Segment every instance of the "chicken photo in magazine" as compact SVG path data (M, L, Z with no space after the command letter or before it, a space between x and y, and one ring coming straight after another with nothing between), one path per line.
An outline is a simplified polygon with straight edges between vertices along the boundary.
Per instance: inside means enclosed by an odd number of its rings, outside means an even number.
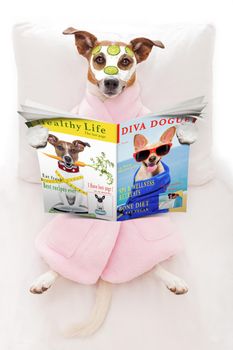
M118 180L117 195L117 220L125 220L170 211L186 211L188 174L189 146L180 143L176 135L176 128L182 120L182 118L176 117L169 118L152 116L136 120L138 121L122 123L119 129L118 160L117 176Z
M28 122L26 126L31 127L40 125L49 129L49 133L46 146L42 147L37 150L40 165L45 211L50 213L57 212L65 212L82 215L95 218L102 218L106 220L116 220L116 144L117 126L113 124L82 119L69 119L56 118L52 119L45 119Z

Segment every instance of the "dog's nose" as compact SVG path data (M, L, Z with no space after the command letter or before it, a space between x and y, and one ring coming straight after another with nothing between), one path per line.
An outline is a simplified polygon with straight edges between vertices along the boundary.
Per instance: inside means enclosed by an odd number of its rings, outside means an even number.
M153 162L157 159L156 158L155 156L151 156L150 158L149 156L149 162Z
M70 163L72 160L73 159L69 156L64 156L64 158L65 162Z
M104 85L107 89L112 90L114 90L118 88L119 84L119 80L115 78L106 78L104 81Z

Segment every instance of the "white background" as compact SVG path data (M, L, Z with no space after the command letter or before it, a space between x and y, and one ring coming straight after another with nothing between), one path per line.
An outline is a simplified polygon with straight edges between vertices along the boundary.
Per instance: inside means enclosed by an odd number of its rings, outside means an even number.
M17 133L13 131L17 126L17 121L11 117L16 109L17 80L11 36L13 23L26 21L37 22L54 22L58 20L67 21L67 26L78 23L79 18L82 23L91 21L108 22L110 30L111 22L118 22L120 27L122 22L143 24L144 20L152 23L205 22L214 23L217 32L214 65L214 156L227 160L229 165L233 169L233 158L231 152L232 144L233 114L232 105L233 95L232 91L233 75L233 22L232 18L233 8L233 0L216 1L210 0L198 0L192 1L182 0L170 1L166 0L154 1L145 0L141 2L127 2L123 0L114 1L114 6L110 6L110 0L94 1L79 1L75 0L63 1L41 0L37 1L31 0L22 0L18 1L8 0L2 4L0 16L1 59L0 70L1 108L1 118L5 123L10 119L10 124L6 126L7 130L1 133L0 142L2 161L9 161L8 157L12 158L11 137L17 137ZM17 151L13 150L13 158Z
M1 121L1 134L0 139L1 159L0 168L6 160L10 165L15 162L17 150L12 149L11 142L17 135L16 129L18 124L12 117L15 113L17 84L11 37L11 28L14 23L24 21L38 22L45 21L67 21L67 26L78 23L78 19L89 21L111 21L118 22L121 26L121 21L137 23L147 21L157 24L162 23L193 22L210 22L215 25L217 31L214 70L214 156L227 160L233 170L232 143L233 116L232 105L233 95L232 91L233 69L233 0L227 0L169 0L149 1L131 2L124 0L83 1L79 0L35 0L7 0L1 3L0 20L0 34L1 52L0 57ZM201 258L196 260L196 270L204 269L199 282L200 294L204 291L202 298L207 316L203 315L213 331L216 322L216 336L228 326L228 349L232 348L231 329L231 324L224 325L232 312L229 308L232 304L231 285L229 281L232 275L229 269L232 247L231 230L226 240L220 241L216 233L225 227L222 222L230 227L231 217L228 221L228 213L224 209L219 216L219 211L209 211L204 222L195 204L192 218L188 212L184 219L184 229L190 232L190 247L193 243L195 255L197 250L196 240L205 238L204 243L211 242L211 248L207 250L205 245L200 252ZM71 293L72 283L69 284L69 293L64 292L65 288L58 288L55 293L50 295L49 299L32 299L25 293L25 289L18 288L17 281L25 279L25 285L32 279L36 272L29 272L28 261L32 261L32 254L37 254L30 250L32 242L29 238L32 232L26 233L25 248L21 251L25 254L21 256L20 236L16 233L14 242L9 240L12 245L10 252L14 254L14 244L19 247L15 260L20 257L19 270L16 263L12 264L5 260L2 264L1 283L2 281L1 299L4 303L3 316L8 315L11 320L9 338L14 338L15 328L12 320L17 319L16 324L18 328L22 317L25 317L24 326L33 323L38 327L38 331L30 332L34 328L22 329L22 333L28 336L30 349L45 349L43 340L48 338L48 334L41 333L43 319L46 323L46 308L53 311L56 309L65 311L67 302L75 300L84 295L73 289L73 299ZM25 226L20 226L20 220L27 220L28 227L33 227L37 230L42 216L34 218L23 211L24 207L13 210L11 215L6 216L6 224L9 228L9 232ZM137 341L142 348L148 346L144 338L140 342L140 336L123 321L130 319L118 316L111 325L115 325L115 329L121 324L123 325L120 331L123 334L115 339L120 348L125 347L125 339L130 336ZM153 306L145 308L145 303L137 303L137 314L135 309L131 309L133 316L140 315L142 324L140 330L147 331L143 326L143 320L151 317L154 312ZM127 309L129 300L138 301L134 298L135 290L142 290L139 280L138 289L127 284L128 295L123 294L124 300L123 304ZM215 189L212 185L204 189L208 192L202 197L204 206L209 206L208 197L214 201L212 194ZM30 189L22 184L18 197L24 194L26 204L31 196ZM88 342L69 343L66 348L81 349ZM168 316L175 325L183 321L175 312ZM204 225L203 230L206 234L206 239L201 232L195 232L198 220ZM30 344L30 336L32 340L35 333L39 333L38 347ZM179 309L179 315L185 315L187 305L188 316L190 310L188 302ZM201 196L201 189L197 189L193 194L196 204ZM153 288L148 288L148 299L152 300L156 294ZM122 304L114 299L115 310L121 310ZM174 303L174 299L167 299L164 294L164 299L170 307ZM60 337L55 347L51 345L49 349L58 348L58 344L65 344ZM73 313L76 320L81 311L75 307ZM155 311L159 316L162 311L157 302ZM221 168L226 166L225 162L217 161L217 166ZM38 213L43 212L37 201L35 209ZM12 271L8 266L16 268L14 276L7 272ZM35 310L39 313L43 311L44 319L39 314L38 323ZM177 348L178 344L172 344L173 337L171 337L171 349ZM213 232L209 225L216 216L214 223ZM145 323L149 331L154 332L154 328ZM68 295L62 309L63 295ZM193 229L189 227L191 218L194 222ZM64 317L64 322L69 323L70 317ZM11 308L18 310L17 316L12 312ZM9 282L10 288L6 288L6 277ZM102 338L107 338L108 334L102 333ZM41 273L41 269L37 266L37 274ZM6 313L5 306L9 307L10 312ZM201 265L204 255L206 264ZM160 349L155 342L153 348ZM16 306L14 300L21 300ZM14 292L21 297L15 298ZM209 316L214 315L213 322ZM15 350L22 347L16 345ZM222 193L217 193L217 199ZM208 293L208 288L214 292ZM219 346L220 350L227 348ZM20 336L16 333L16 340ZM217 272L218 279L214 278ZM33 310L30 314L30 305ZM30 318L33 312L34 319ZM214 319L218 317L219 323ZM200 336L198 331L195 336ZM10 298L13 293L13 299Z

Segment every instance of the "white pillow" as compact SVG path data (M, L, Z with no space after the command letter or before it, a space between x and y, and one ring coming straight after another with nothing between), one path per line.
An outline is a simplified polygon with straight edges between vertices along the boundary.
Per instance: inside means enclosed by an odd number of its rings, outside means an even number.
M214 38L214 28L210 25L189 25L153 26L153 28L139 28L121 27L119 34L101 32L94 27L79 28L77 24L77 28L91 31L100 39L120 39L126 42L138 36L144 36L156 40L161 40L165 45L165 50L154 48L147 61L138 65L138 79L142 88L142 103L152 111L167 109L184 100L204 95L208 103L205 122L199 122L199 140L191 146L191 152L189 178L191 184L200 185L210 180L213 176L211 156L212 138L212 62ZM85 59L78 54L74 45L74 38L62 35L62 31L72 23L67 23L56 28L44 27L27 23L15 25L13 32L15 54L18 73L18 89L19 103L24 103L28 99L66 110L70 110L81 101L85 89L87 66ZM39 179L38 163L35 151L28 146L25 138L26 128L21 120L20 125L20 148L19 177L36 183Z

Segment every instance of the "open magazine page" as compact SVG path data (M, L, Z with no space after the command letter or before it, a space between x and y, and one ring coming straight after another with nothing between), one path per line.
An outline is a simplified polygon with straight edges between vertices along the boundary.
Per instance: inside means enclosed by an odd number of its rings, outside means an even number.
M45 206L46 212L67 212L105 220L125 220L170 211L186 211L189 146L180 144L176 135L178 125L185 122L204 121L204 110L206 106L203 95L195 98L182 102L172 108L117 125L96 120L88 120L52 107L43 105L33 101L27 101L21 108L19 112L27 121L28 127L41 125L49 129L50 135L46 147L38 149ZM69 158L64 159L67 155L72 159L71 164Z
M149 116L132 121L121 123L119 129L119 139L117 160L118 164L117 171L118 184L117 189L117 205L118 207L117 220L125 220L170 211L186 211L188 172L189 146L180 144L176 135L176 126L180 124L183 118L166 116L166 117Z
M46 119L34 120L26 123L28 127L39 125L49 129L49 134L48 141L46 146L38 149L38 155L40 166L44 203L46 212L67 212L95 218L99 218L107 220L116 220L116 154L117 132L117 125L98 121L81 119L74 119L55 118L51 119Z

